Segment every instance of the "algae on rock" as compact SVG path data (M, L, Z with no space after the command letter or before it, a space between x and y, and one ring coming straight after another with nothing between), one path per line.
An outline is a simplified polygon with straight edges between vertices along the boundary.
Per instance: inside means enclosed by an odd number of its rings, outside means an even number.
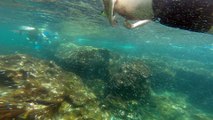
M59 62L63 64L64 68L73 72L87 79L85 83L94 82L92 80L88 82L88 79L100 79L104 80L105 84L105 95L112 94L118 97L125 99L140 99L145 100L149 98L150 90L150 86L147 79L151 74L147 66L140 60L126 60L122 59L119 55L113 53L105 49L101 49L88 46L78 46L72 43L61 43L57 49L55 55Z
M140 100L146 103L150 96L150 87L149 82L147 78L151 76L151 73L147 66L140 60L135 60L127 61L119 60L110 66L110 78L108 82L108 88L109 94L111 94L115 96L118 96L124 99L131 100Z
M1 114L0 119L34 119L38 120L49 119L54 119L59 117L62 119L67 119L67 116L62 112L68 109L72 109L72 111L66 111L67 114L73 114L72 118L79 119L90 119L95 116L99 116L99 118L104 119L109 116L107 113L102 111L99 107L99 103L96 99L96 97L82 82L80 78L76 75L72 73L63 71L63 70L51 61L47 61L41 60L24 55L18 55L0 56L0 85L4 87L0 91L0 97L1 95L0 104L1 108L0 113ZM68 107L64 107L64 103ZM76 114L72 113L76 110ZM90 110L95 110L95 112Z
M100 49L89 46L78 46L72 43L63 43L65 44L60 44L56 51L56 53L55 55L59 62L64 65L64 68L69 70L79 75L84 78L91 79L99 78L104 79L107 77L108 73L108 69L110 58L110 53L108 50L104 49Z

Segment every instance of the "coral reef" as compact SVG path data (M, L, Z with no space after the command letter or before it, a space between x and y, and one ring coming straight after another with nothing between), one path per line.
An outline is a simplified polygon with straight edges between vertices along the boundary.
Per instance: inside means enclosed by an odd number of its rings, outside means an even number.
M47 61L41 60L24 55L12 55L8 56L0 56L0 85L2 89L0 91L0 115L1 113L0 119L6 120L9 119L34 119L38 120L49 119L55 119L55 117L62 119L93 119L95 115L100 119L105 119L109 116L106 112L102 112L99 107L99 103L97 100L95 95L82 83L80 78L74 74L69 72L69 73L64 71L59 67L51 61Z

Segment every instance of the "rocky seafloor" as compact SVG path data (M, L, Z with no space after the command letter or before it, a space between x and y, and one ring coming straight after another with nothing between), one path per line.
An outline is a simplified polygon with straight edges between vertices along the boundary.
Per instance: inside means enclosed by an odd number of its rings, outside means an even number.
M43 60L27 55L19 54L0 56L0 120L79 120L213 120L213 115L205 113L190 103L187 95L183 93L178 93L171 89L165 87L158 93L159 87L168 86L172 86L178 82L174 80L179 76L170 65L163 65L164 68L160 67L163 63L157 60L144 60L137 58L127 58L114 53L106 49L101 49L88 46L80 46L70 43L61 43L54 51L54 60ZM182 70L191 71L187 69L180 69Z

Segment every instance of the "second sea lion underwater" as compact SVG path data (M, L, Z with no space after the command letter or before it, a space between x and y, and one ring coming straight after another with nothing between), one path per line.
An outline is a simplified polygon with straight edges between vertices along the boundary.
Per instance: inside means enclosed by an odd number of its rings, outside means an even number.
M109 21L112 26L115 26L117 22L116 19L116 14L118 14L126 19L124 23L124 26L130 29L145 25L146 24L152 21L156 21L164 25L168 26L187 30L191 31L207 33L206 32L213 34L213 0L103 0L104 7L104 11ZM132 22L128 22L132 20L136 21L138 21L134 23Z

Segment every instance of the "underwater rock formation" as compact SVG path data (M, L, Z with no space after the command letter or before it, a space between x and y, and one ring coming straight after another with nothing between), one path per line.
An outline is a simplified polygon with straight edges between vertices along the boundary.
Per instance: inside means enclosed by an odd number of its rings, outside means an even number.
M84 78L94 79L95 78L99 78L104 79L107 77L108 73L108 69L110 58L110 53L108 50L104 49L100 49L89 46L78 46L72 43L62 43L64 44L60 44L57 50L55 55L58 60L60 64L63 64L64 68L73 72L79 75Z
M140 104L140 102L133 100L126 101L119 99L111 99L107 98L106 103L106 105L110 111L111 119L120 120L212 120L213 116L212 114L209 114L202 110L198 109L187 101L187 97L185 95L176 93L168 92L156 93L152 92L151 97L149 104Z
M208 111L213 112L213 106L212 101L213 97L212 95L213 91L212 86L213 86L213 82L211 82L213 77L213 64L211 63L206 63L195 60L191 60L179 59L178 60L168 56L163 56L165 57L161 57L161 59L157 58L147 58L144 61L150 68L152 71L152 76L150 79L151 86L152 90L160 92L161 91L177 91L185 94L188 95L189 101L195 105L203 108ZM205 104L207 103L212 103L210 104Z
M101 79L105 81L105 96L111 95L125 99L129 100L130 99L144 100L144 102L149 98L150 90L150 86L147 79L150 75L150 72L147 66L140 60L126 60L118 55L104 49L100 49L88 46L78 46L72 43L61 43L58 48L55 55L58 60L64 67L66 69L75 73L84 78L89 79ZM89 81L85 81L90 84L92 84L88 82L95 82L93 81ZM97 94L102 94L101 92ZM94 83L91 85L94 86ZM102 91L104 90L99 90Z
M169 120L173 119L182 120L211 120L213 116L205 113L191 105L187 100L185 96L172 93L165 92L161 94L157 94L150 90L148 78L151 75L149 70L143 62L139 60L115 60L110 66L110 77L109 81L97 80L98 86L94 86L97 92L97 88L104 87L99 85L105 84L109 87L103 91L99 91L101 95L98 97L82 82L81 78L73 73L64 71L53 62L41 60L24 55L11 55L7 56L0 56L0 120L7 120L16 119L21 120L25 119L36 120L57 119L70 120L76 119L83 120L104 120L117 119L138 120L142 119L147 120ZM101 93L107 90L109 94L105 97L101 98L103 94ZM144 102L149 104L140 104Z
M47 61L41 60L24 55L11 55L7 56L0 56L0 88L1 86L0 95L0 120L15 119L34 119L38 120L51 119L93 119L95 115L100 119L107 119L108 115L106 112L102 112L99 107L99 103L96 99L96 96L86 87L84 85L79 77L72 73L63 71L63 70L51 61Z
M154 110L153 108L151 113L150 110L148 115L147 113L146 117L147 117L150 119L151 116L149 114L153 114L151 115L159 120L210 120L213 118L212 114L209 114L204 111L201 110L192 105L187 99L187 96L181 94L169 92L164 92L160 94L153 94L153 104L155 104Z
M108 82L108 87L109 93L115 96L118 96L124 99L130 100L133 99L141 100L144 102L149 98L150 94L150 86L147 78L151 76L150 70L148 68L143 62L139 60L134 60L122 62L124 61L120 60L119 59L119 63L115 62L113 66L113 63L110 68L110 78Z

